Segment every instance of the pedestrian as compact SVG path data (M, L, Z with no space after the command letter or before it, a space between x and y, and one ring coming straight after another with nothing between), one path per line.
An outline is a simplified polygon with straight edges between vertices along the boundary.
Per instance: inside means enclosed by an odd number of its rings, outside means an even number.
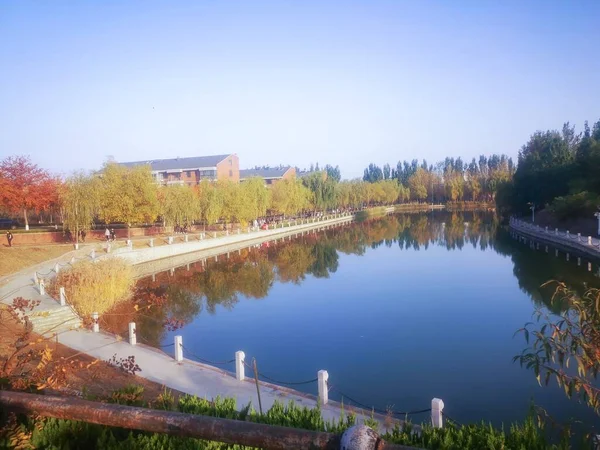
M13 237L12 233L9 231L7 231L6 236L8 242L8 246L11 247L12 247L12 243Z
M105 233L105 238L108 243L109 239L110 241L111 233L107 226L105 230L105 231L104 235Z
M113 227L110 231L110 237L112 241L115 241L116 237L116 234L114 229Z
M79 233L80 235L81 241L84 242L85 242L86 235L86 231L82 229L82 231L81 229Z

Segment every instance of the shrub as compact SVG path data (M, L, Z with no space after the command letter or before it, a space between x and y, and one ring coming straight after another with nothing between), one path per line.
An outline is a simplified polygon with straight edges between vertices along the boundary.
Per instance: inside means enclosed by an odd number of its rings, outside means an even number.
M95 312L102 314L117 304L128 299L131 294L134 283L133 272L130 266L123 260L119 258L110 258L92 262L88 261L76 263L70 268L59 272L54 285L54 290L59 286L64 286L68 301L84 318Z
M591 216L597 209L599 199L597 195L584 191L579 193L565 196L556 197L549 206L549 210L560 220L572 217Z

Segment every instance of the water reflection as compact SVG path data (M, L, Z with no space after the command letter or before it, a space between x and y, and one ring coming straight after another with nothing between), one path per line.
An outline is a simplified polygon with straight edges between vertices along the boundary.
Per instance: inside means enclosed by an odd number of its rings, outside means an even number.
M125 331L129 322L135 321L141 340L151 345L160 345L166 331L189 323L200 313L215 314L217 305L231 310L242 298L259 300L266 297L275 282L300 284L308 277L327 278L338 270L340 254L364 255L367 250L382 246L419 251L434 246L445 248L449 251L459 251L467 246L484 251L493 251L510 258L514 265L513 272L521 289L529 295L537 305L550 306L554 288L550 286L542 287L548 280L560 280L578 292L599 285L599 280L587 268L587 259L578 267L575 256L568 263L562 252L557 258L553 247L546 252L545 244L537 250L522 242L501 226L492 214L477 212L433 212L429 213L392 215L378 218L371 218L342 227L309 234L294 239L264 244L257 248L247 249L204 262L199 261L188 266L157 274L139 281L134 301L121 305L103 317L103 327L119 333Z

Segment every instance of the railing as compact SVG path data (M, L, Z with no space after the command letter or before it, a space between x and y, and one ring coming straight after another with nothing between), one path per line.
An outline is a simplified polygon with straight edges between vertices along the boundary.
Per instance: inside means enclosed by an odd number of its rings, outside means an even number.
M510 224L511 228L529 233L551 241L557 243L572 247L576 249L581 249L600 254L600 240L591 236L582 236L581 233L572 233L568 230L560 230L557 228L552 229L548 227L543 227L514 218L510 218Z

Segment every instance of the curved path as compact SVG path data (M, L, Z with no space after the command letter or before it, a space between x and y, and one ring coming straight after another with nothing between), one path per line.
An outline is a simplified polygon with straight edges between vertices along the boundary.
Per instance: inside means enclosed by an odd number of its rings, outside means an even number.
M548 227L543 228L537 225L514 218L511 218L509 224L510 228L535 239L547 242L575 250L600 259L600 240L591 236L581 236L581 234L572 234L567 230L560 230L556 228L553 230Z

